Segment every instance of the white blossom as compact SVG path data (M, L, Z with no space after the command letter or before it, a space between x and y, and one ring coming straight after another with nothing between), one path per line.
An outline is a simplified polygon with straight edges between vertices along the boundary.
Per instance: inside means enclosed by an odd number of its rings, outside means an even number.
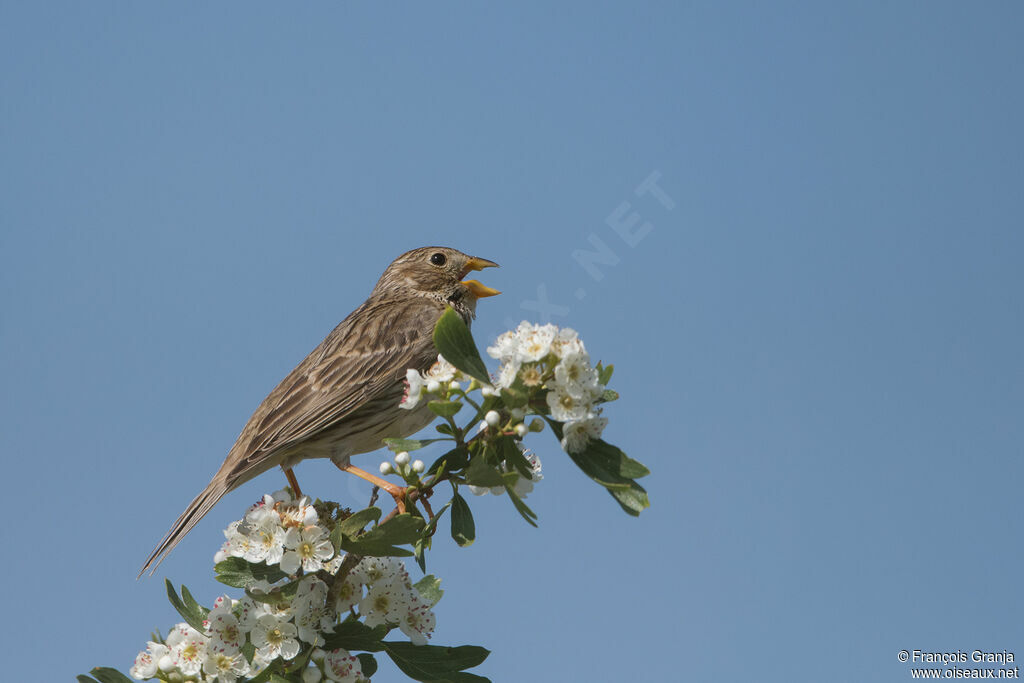
M353 572L349 572L345 579L339 587L336 586L337 599L336 600L335 609L338 614L343 614L359 603L363 597L363 584Z
M436 622L435 615L427 604L420 599L415 598L410 600L407 608L398 622L400 630L409 637L411 642L416 645L425 645L433 632Z
M248 675L250 669L244 655L240 652L228 653L221 651L210 650L203 664L203 671L206 675L206 680L222 683L234 683L241 677Z
M236 617L242 630L247 632L255 628L258 619L262 616L270 613L267 604L253 600L252 598L245 596L233 604L232 611Z
M435 363L428 370L424 375L424 379L436 381L440 383L449 383L459 375L459 371L441 355L439 354Z
M286 660L294 658L299 651L300 645L296 639L297 629L295 625L290 622L270 614L265 614L258 619L256 625L250 633L252 641L261 657L268 661L280 657Z
M403 583L409 584L409 577L404 565L397 557L364 557L356 566L350 574L363 584L370 585L381 581L388 582L399 580Z
M314 572L323 568L323 562L330 559L334 554L334 549L324 529L320 526L312 525L301 529L297 528L290 528L284 537L284 545L285 549L280 564L281 570L288 574L294 574L300 566L307 572Z
M361 665L358 659L346 650L340 648L328 652L324 658L325 674L331 681L342 683L355 683L362 679Z
M416 369L408 369L406 372L406 377L405 381L406 387L403 398L399 405L402 408L410 410L416 408L420 400L425 384L421 375Z
M172 629L165 642L170 651L170 656L174 666L187 676L195 675L199 673L206 658L208 638L186 623L179 623Z
M556 386L562 388L570 394L582 400L592 401L599 395L601 390L598 379L598 373L591 365L589 356L584 352L563 357L554 370Z
M516 350L516 357L521 362L527 362L540 361L550 353L552 343L555 339L557 332L557 327L551 324L543 325L535 325L524 321L518 328L516 333L518 344Z
M408 589L401 581L392 580L390 581L378 581L369 588L365 597L360 601L358 609L366 625L372 627L387 623L398 623L403 617L409 606L410 596Z
M214 603L213 609L209 612L204 622L210 639L210 650L229 654L238 653L245 641L245 635L238 618L234 613L232 600L225 595L218 598Z
M304 527L317 524L319 522L318 515L314 507L311 505L308 497L304 496L297 501L286 503L278 503L276 507L280 517L282 527L287 528L300 527Z
M579 338L577 332L571 328L560 328L551 346L552 351L558 358L564 358L574 354L586 353L583 342Z
M139 652L129 673L134 678L138 680L144 680L152 678L156 675L158 668L158 664L162 658L169 654L169 649L166 645L150 641L148 641L146 650Z
M561 446L566 452L573 453L582 452L590 441L600 439L603 431L608 421L605 417L594 417L568 422L563 427L563 437L561 441Z
M519 343L516 333L511 331L507 331L498 336L493 345L487 348L487 352L492 358L503 361L507 361L513 359L516 355Z
M510 387L515 381L520 369L520 363L514 359L510 359L503 362L499 369L497 376L494 380L495 387L499 389Z
M557 386L546 394L546 399L553 419L562 422L585 419L590 416L593 407L591 401L574 395L561 386Z
M333 613L325 606L328 590L326 583L313 576L306 576L301 581L291 605L298 634L300 640L314 644L323 644L324 640L320 633L331 626L333 619Z

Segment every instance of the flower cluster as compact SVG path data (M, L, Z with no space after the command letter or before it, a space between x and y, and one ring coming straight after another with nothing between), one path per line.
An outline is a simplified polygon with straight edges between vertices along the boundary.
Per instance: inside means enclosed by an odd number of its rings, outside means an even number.
M307 573L315 572L324 568L324 562L334 557L334 549L329 539L329 531L319 523L318 513L305 497L295 502L287 490L283 490L273 495L267 495L249 509L243 519L232 523L224 532L227 540L215 557L215 563L230 557L241 557L248 562L279 566L284 573L292 575L300 568Z
M540 389L546 391L545 398L552 419L564 423L561 445L565 451L575 453L584 450L589 441L599 439L607 423L607 419L600 416L601 410L598 404L604 390L598 370L594 368L582 341L574 330L549 324L539 325L523 321L516 330L503 333L487 351L490 356L501 361L495 384L497 391L517 386L529 391Z
M257 675L277 659L291 662L303 653L310 660L303 672L303 682L312 683L323 680L349 682L365 681L358 658L343 649L323 650L325 635L332 633L337 623L357 616L366 626L395 625L417 645L426 644L434 629L435 617L430 604L419 595L401 561L392 557L363 557L332 592L324 579L331 580L337 573L346 555L335 552L327 525L307 498L295 499L284 489L253 505L242 519L232 523L224 532L227 539L214 559L219 562L234 556L255 564L274 565L288 576L276 582L257 581L240 600L221 595L204 619L202 632L185 623L178 623L163 641L150 641L138 655L129 673L136 679L174 680L176 675L190 680L229 683ZM274 590L295 583L293 596L288 600Z

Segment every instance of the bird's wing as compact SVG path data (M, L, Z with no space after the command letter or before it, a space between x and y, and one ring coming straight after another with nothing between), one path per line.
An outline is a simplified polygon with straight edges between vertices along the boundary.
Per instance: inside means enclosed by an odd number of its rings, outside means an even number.
M265 400L250 419L235 448L240 448L229 478L244 481L252 468L259 470L268 455L303 442L335 424L400 381L408 368L423 370L434 362L437 354L431 336L441 309L423 301L401 302L392 300L379 302L368 301L342 322Z

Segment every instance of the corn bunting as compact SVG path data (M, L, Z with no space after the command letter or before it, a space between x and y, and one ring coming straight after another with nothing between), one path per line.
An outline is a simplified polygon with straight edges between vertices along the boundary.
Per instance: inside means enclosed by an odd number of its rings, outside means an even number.
M477 299L500 293L474 280L461 281L470 271L498 265L488 260L472 257L450 248L426 247L407 252L389 264L366 301L348 316L266 397L250 418L217 473L201 493L187 507L146 562L139 575L156 566L225 494L271 468L282 467L294 491L299 489L291 468L305 458L328 458L340 468L368 480L399 497L401 489L349 464L350 456L379 449L385 437L407 437L431 423L433 414L423 405L412 410L400 409L407 369L426 370L438 359L431 335L437 321L449 305L469 324L474 316Z

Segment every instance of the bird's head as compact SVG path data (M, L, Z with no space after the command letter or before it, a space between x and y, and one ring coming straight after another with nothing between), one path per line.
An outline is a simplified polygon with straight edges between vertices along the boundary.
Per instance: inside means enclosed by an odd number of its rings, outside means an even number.
M406 252L393 261L384 272L375 288L374 293L401 291L435 299L451 305L460 312L467 311L472 315L477 299L497 295L499 291L486 286L476 280L464 280L468 273L499 265L490 260L474 257L448 247L424 247Z

